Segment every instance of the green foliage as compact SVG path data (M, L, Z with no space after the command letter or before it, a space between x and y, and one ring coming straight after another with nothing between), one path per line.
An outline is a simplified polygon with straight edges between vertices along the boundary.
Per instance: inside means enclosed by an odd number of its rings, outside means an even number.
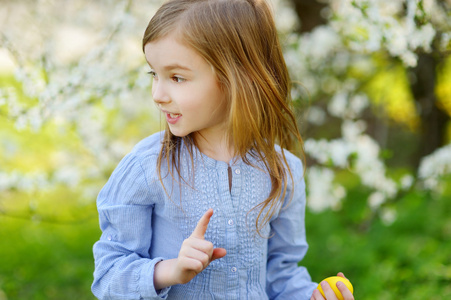
M314 281L319 281L340 271L344 272L354 285L356 299L374 300L407 299L411 300L438 299L450 299L451 295L451 246L448 242L451 238L451 194L449 190L437 197L421 192L414 192L406 195L395 203L386 204L397 211L396 221L390 225L385 225L382 218L370 218L372 213L364 201L365 197L355 190L351 190L340 211L326 211L319 214L307 213L307 237L310 247L306 257L302 263L308 268Z
M1 216L0 221L0 239L4 242L0 250L0 299L2 299L2 290L8 300L21 299L45 300L56 299L95 299L90 292L90 287L94 265L92 255L92 245L99 236L99 232L97 218L92 218L80 223L65 224L49 223L41 223L33 221Z

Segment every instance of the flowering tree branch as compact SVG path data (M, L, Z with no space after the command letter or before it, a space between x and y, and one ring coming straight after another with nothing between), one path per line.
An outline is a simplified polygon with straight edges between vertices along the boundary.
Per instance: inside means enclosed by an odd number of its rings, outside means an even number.
M440 190L441 183L440 178L449 172L449 159L451 152L445 144L445 124L449 122L449 112L443 110L435 94L437 68L441 68L443 60L449 57L451 24L446 12L450 10L450 3L445 1L400 1L330 0L327 7L323 7L326 13L312 13L317 19L316 26L305 32L291 36L291 46L287 48L286 55L293 77L302 83L309 92L312 104L306 116L308 129L305 149L316 165L309 168L308 175L309 205L313 210L320 211L330 207L340 208L340 199L346 198L346 188L337 181L337 174L347 170L357 175L362 185L369 190L367 202L376 215L385 210L387 222L393 219L393 212L388 213L383 206L401 197L409 190L421 188ZM370 110L376 111L377 105L368 90L368 86L377 75L375 71L380 70L381 59L391 68L407 79L407 87L418 110L421 137L418 141L419 155L411 157L417 170L413 169L401 178L396 180L388 175L386 163L381 156L382 141L368 134L368 119L363 116ZM342 123L338 137L318 138L311 134L319 131L326 122ZM305 98L305 93L295 89L295 94ZM444 167L438 167L436 157L440 157ZM325 25L320 15L329 17ZM300 1L291 0L295 4Z
M446 13L450 1L403 0L399 1L332 0L319 2L292 0L295 11L280 1L274 0L278 25L286 41L285 56L293 79L301 84L294 87L295 104L302 106L307 93L310 101L308 109L304 110L305 148L310 160L307 176L309 204L311 210L339 209L342 201L348 194L348 187L339 178L344 171L353 174L367 194L366 202L374 217L379 216L388 224L394 220L396 212L388 206L409 191L420 189L439 191L443 185L442 177L451 172L451 148L443 143L443 124L449 121L449 112L437 104L440 100L434 91L438 83L436 68L440 69L445 58L449 59L451 23ZM2 19L1 47L13 60L14 69L0 85L0 121L8 128L0 131L4 139L0 145L0 193L5 196L0 200L1 213L26 216L8 211L8 205L19 194L29 201L30 215L39 215L40 206L50 195L62 203L71 196L80 207L92 204L101 186L119 159L141 138L160 127L157 111L151 105L148 78L140 43L140 32L161 1L111 0L101 4L94 2L84 3L88 9L80 11L79 2L56 2L44 6L16 1L7 3L12 12ZM390 108L394 112L407 105L412 109L402 117L412 129L420 118L423 138L418 142L428 146L417 159L418 165L396 178L390 174L390 166L384 156L385 138L377 137L374 132L390 133L385 121L373 122L380 117L377 111ZM397 87L405 85L404 94L394 89L380 97L391 99L382 103L373 95L385 87L376 80L384 77L397 82ZM30 154L33 140L48 144L44 155ZM293 32L298 14L301 18L301 31ZM394 99L403 98L408 99L395 107ZM31 164L20 163L37 155ZM14 132L14 137L3 132ZM434 136L434 140L425 139Z

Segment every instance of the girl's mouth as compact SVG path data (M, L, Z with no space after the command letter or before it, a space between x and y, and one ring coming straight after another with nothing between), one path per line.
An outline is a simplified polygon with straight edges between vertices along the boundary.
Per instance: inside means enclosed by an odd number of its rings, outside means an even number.
M171 113L166 112L166 118L168 122L168 123L173 124L174 124L180 119L182 115L181 114Z
M168 115L172 118L176 118L182 114L180 114L168 113Z

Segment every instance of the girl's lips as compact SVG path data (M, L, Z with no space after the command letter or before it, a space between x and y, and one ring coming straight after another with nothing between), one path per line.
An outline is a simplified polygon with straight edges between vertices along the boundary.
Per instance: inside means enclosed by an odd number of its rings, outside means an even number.
M182 116L181 114L177 114L166 112L165 111L166 118L168 123L173 124L175 124Z

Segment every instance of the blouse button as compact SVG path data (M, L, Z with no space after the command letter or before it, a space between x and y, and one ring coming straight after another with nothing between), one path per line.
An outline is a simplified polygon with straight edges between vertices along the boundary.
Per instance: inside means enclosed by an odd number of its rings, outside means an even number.
M231 218L229 221L228 219L228 225L232 226L233 224L234 226L234 222Z
M240 169L236 169L235 172L237 175L241 173Z
M236 267L232 267L231 270L231 272L236 272L237 270L237 268Z
M106 238L110 241L112 240L112 236L110 235Z

